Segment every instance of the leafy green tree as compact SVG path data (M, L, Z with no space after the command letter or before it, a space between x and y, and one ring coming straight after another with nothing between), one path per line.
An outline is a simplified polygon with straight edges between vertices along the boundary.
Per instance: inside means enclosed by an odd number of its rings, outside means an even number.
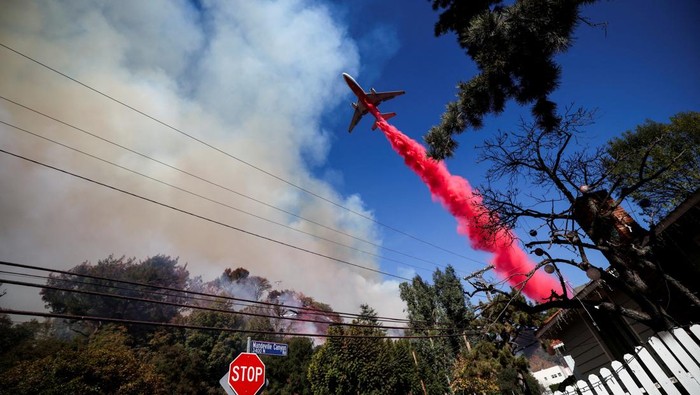
M351 323L369 325L368 327L350 327L332 326L327 333L340 337L331 337L315 352L309 365L308 376L313 394L368 394L409 393L412 384L405 373L410 356L406 355L398 355L394 349L397 345L392 341L382 338L384 333L377 321L377 316L373 309L363 304L360 316ZM352 336L372 336L369 338L350 337ZM405 345L398 346L405 350Z
M52 321L47 321L42 323L35 320L13 324L9 316L2 314L0 317L0 372L4 372L17 363L47 356L57 353L67 345L64 342L51 336L52 328Z
M474 319L473 324L481 329L483 335L470 337L474 347L469 348L460 355L453 371L453 390L466 392L532 394L540 393L542 389L536 384L536 380L530 375L527 361L524 357L516 356L522 346L518 342L526 332L532 332L541 325L548 313L527 314L513 304L528 304L524 297L516 290L511 290L509 294L498 294L489 302L479 304L480 316Z
M163 377L157 374L153 366L139 359L137 355L131 347L131 341L124 328L108 326L95 335L85 345L77 342L59 352L39 358L20 362L0 375L0 388L8 393L17 394L34 394L38 391L44 394L165 394Z
M207 369L207 362L200 350L188 347L185 343L185 330L160 330L153 333L145 347L139 348L139 356L153 366L155 372L163 377L165 392L171 394L220 394L220 386L213 376L209 376L209 369ZM225 374L223 370L220 375Z
M177 291L164 291L145 286L130 285L111 281L112 279L143 283L155 286L186 290L189 278L189 274L185 267L178 265L177 260L163 255L158 255L139 262L134 259L116 258L112 256L100 261L95 265L86 262L71 269L72 273L106 278L110 280L82 277L65 274L51 275L46 285L56 288L43 288L40 294L51 312L126 319L166 322L174 318L179 312L179 307L173 306L114 298L106 295L116 295L179 303L184 302L184 295ZM77 293L71 291L84 291L107 294L103 296L93 294Z
M246 338L243 334L223 331L215 331L191 330L187 329L185 333L184 347L192 351L203 364L199 367L203 377L207 377L214 384L228 369L228 365L235 356L246 350ZM191 325L219 328L244 329L245 322L239 315L220 312L198 310L191 313L187 318L187 323ZM225 308L226 304L220 304L217 308Z
M311 384L307 376L307 371L310 364L313 353L313 339L302 337L294 337L281 341L287 343L289 347L287 357L263 357L266 368L266 374L270 384L264 392L271 395L280 394L293 394L306 395L311 394Z
M517 341L523 332L535 329L543 320L544 314L528 314L514 307L513 302L528 304L516 290L506 294L497 294L488 303L480 303L475 309L466 298L464 289L453 268L449 265L444 272L439 269L434 272L432 285L426 283L417 275L411 283L403 283L400 287L402 299L407 303L410 329L409 334L432 335L452 335L446 338L439 337L411 341L411 345L416 352L417 379L422 381L427 393L485 393L489 394L506 393L539 393L539 388L530 381L534 379L529 375L527 362L524 358L514 356L518 352ZM480 311L478 316L473 312Z
M464 289L452 266L448 266L443 273L439 268L433 274L433 286L425 282L420 276L416 276L411 283L401 283L400 288L400 295L407 305L410 331L407 333L418 335L450 335L450 337L441 337L415 341L411 344L415 350L419 376L429 393L444 393L449 390L452 367L461 350L465 345L465 332L471 330L471 321L474 317L472 307L465 298Z
M454 367L453 375L452 388L456 393L509 394L538 394L542 392L542 388L538 385L536 380L528 373L527 359L513 355L513 351L509 346L500 348L497 342L481 340L470 350L459 357Z
M479 74L468 81L458 84L458 99L448 105L439 125L433 127L425 137L431 156L440 159L451 156L458 145L452 137L470 127L476 129L482 127L484 117L491 113L499 114L503 111L508 100L514 100L522 105L531 104L531 111L539 127L546 130L552 130L559 125L560 120L556 110L556 105L549 97L559 84L560 69L555 60L556 55L565 52L571 45L573 32L578 23L587 21L580 16L581 5L595 2L595 0L522 0L514 2L505 2L501 0L431 0L433 9L442 11L434 29L437 36L452 32L456 34L459 44L478 66Z
M469 351L459 357L454 365L452 374L453 378L451 388L454 392L477 393L486 393L488 394L497 393L499 389L498 377L498 373L501 369L497 359L498 351L494 343L488 342L480 342Z
M611 139L606 148L605 168L618 183L624 187L634 201L648 212L663 217L700 187L700 112L682 112L671 117L669 123L661 123L648 120L631 131L624 132L622 136Z

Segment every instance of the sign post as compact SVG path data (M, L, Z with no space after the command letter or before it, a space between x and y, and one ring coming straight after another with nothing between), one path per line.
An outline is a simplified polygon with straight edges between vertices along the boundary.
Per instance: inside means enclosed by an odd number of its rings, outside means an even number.
M265 384L265 365L256 353L241 353L229 364L229 371L227 375L227 383L236 395L255 395L262 389Z

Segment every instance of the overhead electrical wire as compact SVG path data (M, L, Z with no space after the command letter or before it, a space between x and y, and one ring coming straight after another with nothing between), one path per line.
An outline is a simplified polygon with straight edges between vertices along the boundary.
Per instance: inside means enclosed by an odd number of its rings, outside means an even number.
M58 318L70 320L95 321L109 322L133 325L139 325L168 327L185 329L215 331L236 333L272 335L294 337L343 338L388 339L429 339L440 338L463 337L464 333L454 334L420 335L392 335L388 334L376 335L334 334L327 334L282 332L248 329L237 329L233 328L201 326L163 322L138 320L122 319L106 317L64 314L19 310L4 309L0 309L0 314L31 316L50 318ZM383 327L375 327L381 330Z
M186 132L159 119L122 101L56 69L13 48L1 42L0 46L24 58L61 76L93 92L141 115L161 125L194 141L273 178L297 189L312 196L367 220L392 231L442 251L467 260L473 259L412 235L399 229L383 223L375 219L318 194L312 191L238 157Z
M277 307L283 307L303 311L317 312L316 308L308 307L303 307L291 305L247 299L221 295L215 295L197 291L186 290L170 287L156 285L128 280L111 278L62 270L58 269L54 269L38 266L0 260L0 265L39 271L49 272L101 281L109 281L129 285L169 291L191 295L196 295L214 298L221 300L227 300ZM406 322L409 320L390 317L383 317L379 316L375 318L386 321ZM351 317L360 317L360 314L336 312L342 316Z
M281 303L261 301L214 294L140 282L81 273L5 261L0 261L0 265L45 272L56 273L66 276L70 276L96 280L101 282L90 283L66 279L67 278L41 276L25 273L2 271L0 273L5 274L38 278L89 286L95 286L153 295L176 297L180 299L187 299L202 300L214 303L218 301L227 301L244 302L246 307L262 307L283 308L293 311L311 315L321 315L325 317L329 315L335 315L341 318L360 318L364 315L353 313L333 312L327 312L311 306L298 306ZM112 297L150 303L165 304L186 308L210 310L244 315L263 316L258 314L248 314L237 311L214 309L199 306L160 301L152 299L135 298L122 295L93 291L71 289L48 285L22 282L0 278L0 282L16 285L50 289L87 294L95 296ZM378 321L400 323L408 323L412 320L390 317L377 316L372 317ZM172 293L158 293L142 289L119 287L112 283L116 283L171 292ZM289 318L293 321L301 321L354 326L349 324L324 321L320 322L306 319L295 319ZM386 329L413 329L408 327L400 327L382 326ZM280 319L287 317L273 316L266 317ZM414 320L413 323L422 324L424 321ZM423 329L442 330L434 327ZM204 296L208 299L198 298L194 296Z
M159 296L176 296L179 298L183 299L213 303L222 302L223 300L217 299L215 294L210 297L199 297L199 296L183 294L184 291L177 292L178 295L174 295L172 292L168 293L125 287L110 283L96 282L92 283L83 281L47 276L18 272L0 270L0 274L5 275L19 277L26 277L35 279L46 280L52 279L63 284L73 284L98 288L107 288L115 290L133 292L137 292L150 295ZM226 302L233 306L250 307L256 307L254 304L239 302L227 301ZM5 280L0 279L0 283L4 282Z
M17 130L23 132L73 151L110 165L121 169L166 186L210 202L264 221L285 228L343 247L375 257L421 270L430 271L428 268L417 266L367 251L333 240L272 220L263 217L208 197L148 175L134 170L73 147L68 145L1 120L0 123Z
M124 295L77 289L65 288L43 284L39 284L5 279L1 279L0 282L7 284L75 293L100 297L105 297L136 302L157 304L189 309L196 310L201 310L220 313L238 315L276 319L295 322L300 322L343 326L356 327L377 327L377 325L367 324L338 322L330 320L331 313L325 315L329 320L322 320L264 314L251 311L232 310L212 307L188 304ZM386 326L382 325L381 329L388 329L407 330L412 328L401 326ZM179 295L163 295L177 298ZM139 292L137 289L132 291ZM249 306L252 307L260 307L258 306Z
M30 158L1 149L0 152L22 160L78 178L104 187L172 210L236 231L264 240L271 242L313 255L343 264L365 270L402 280L411 281L409 278L364 266L324 254L279 240L253 232L210 218L159 201L95 180Z
M446 266L412 255L408 254L356 236L346 232L304 217L292 212L268 203L207 179L203 177L177 167L138 151L115 142L38 110L1 95L0 98L10 103L68 127L111 145L129 152L173 170L244 198L320 227L365 243L377 248L394 253L429 264L436 267L444 268ZM48 139L44 137L5 122L2 122L9 126L26 132L41 138ZM384 257L381 258L392 261L423 270L430 270L426 268L418 267ZM478 260L467 258L471 261L482 264ZM297 231L304 232L297 229L291 228ZM289 227L286 224L281 226Z
M361 317L361 314L337 312L327 312L311 306L298 306L281 303L252 300L223 295L219 295L187 290L178 290L174 288L157 286L149 284L142 284L137 286L164 290L169 293L119 286L114 283L140 284L122 280L90 276L100 278L99 282L88 282L56 277L43 276L26 273L5 271L0 270L0 274L12 276L27 277L45 280L51 280L62 283L91 287L132 292L155 296L172 296L180 299L213 303L225 302L235 306L261 308L283 308L290 312L324 316L331 314L340 318L346 318L355 319ZM378 316L376 321L396 323L408 323L409 319L404 319ZM31 287L45 287L41 284L31 283ZM74 276L80 277L82 275L75 273L67 272ZM11 280L0 280L0 283L5 282L9 284ZM188 305L183 307L193 307ZM66 289L67 293L71 291Z

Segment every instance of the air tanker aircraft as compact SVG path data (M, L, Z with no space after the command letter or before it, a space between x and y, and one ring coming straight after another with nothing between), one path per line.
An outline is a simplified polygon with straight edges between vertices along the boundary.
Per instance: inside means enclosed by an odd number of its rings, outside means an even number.
M355 80L351 76L346 73L342 73L343 77L350 88L359 100L351 105L355 110L348 131L351 133L353 129L364 115L368 113L367 104L369 104L376 107L380 103L394 98L405 93L405 91L397 91L377 92L373 89L366 93ZM393 117L397 114L392 112L390 113L382 113L381 115L385 120ZM374 131L377 127L376 121L372 127Z

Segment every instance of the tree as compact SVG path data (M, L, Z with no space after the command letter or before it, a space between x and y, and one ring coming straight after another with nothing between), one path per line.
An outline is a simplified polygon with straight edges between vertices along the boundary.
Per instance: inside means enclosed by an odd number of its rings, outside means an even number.
M316 350L309 365L308 376L313 394L368 394L409 393L411 388L410 375L406 374L407 367L411 366L409 354L395 352L399 349L405 350L405 344L396 343L384 338L384 332L378 322L376 312L367 305L362 305L360 316L352 321L353 324L368 325L351 327L333 326L329 329L328 334L338 336L330 338Z
M51 355L59 352L66 346L63 342L50 336L52 328L51 322L39 322L35 320L21 323L13 324L8 315L2 314L0 317L0 374L13 366L21 362Z
M458 99L448 105L439 125L433 127L425 137L431 156L440 160L453 155L458 143L452 137L470 127L476 129L482 128L484 116L490 113L500 114L504 109L507 101L513 99L521 105L532 104L531 111L538 127L550 131L559 125L560 120L555 105L548 97L559 84L560 72L555 56L567 50L571 44L573 31L579 22L592 24L580 16L579 12L582 5L595 2L595 0L521 0L505 6L503 0L432 0L433 10L442 10L435 28L436 36L452 32L456 34L459 44L475 62L481 72L467 82L458 84Z
M449 265L444 272L437 268L433 275L433 285L427 284L417 275L411 283L403 283L400 287L402 299L407 303L410 329L409 334L432 335L450 335L445 337L415 340L411 344L417 352L416 364L419 378L424 384L428 393L527 393L525 383L529 376L526 359L514 356L519 350L516 345L521 333L536 327L542 319L541 315L524 313L516 309L509 303L503 307L509 298L502 295L495 295L496 303L481 303L476 307L471 305L465 295L465 291L453 268ZM524 297L513 290L509 297L526 304ZM529 393L538 393L537 388L531 387Z
M450 335L449 337L433 338L411 342L416 352L416 363L419 376L429 393L444 393L449 390L452 366L464 345L464 332L472 330L471 323L474 314L465 296L465 292L452 266L447 266L444 272L437 268L433 275L433 285L428 284L419 276L414 277L411 283L400 283L400 295L407 305L410 330L406 333L414 335Z
M275 357L264 358L267 372L266 374L270 384L265 390L265 394L311 394L311 384L307 376L308 367L309 367L313 353L313 339L302 337L292 337L285 341L289 347L287 356L283 358Z
M500 393L531 394L540 393L541 389L529 372L528 363L524 357L515 355L532 344L522 344L528 333L531 335L547 316L543 314L528 314L514 306L514 302L528 304L524 297L516 290L511 290L510 295L496 295L492 301L479 303L478 309L481 313L472 322L473 327L481 328L482 335L471 336L470 341L474 346L463 349L453 368L452 390L470 393Z
M70 272L77 275L63 274L51 275L45 288L41 292L43 299L52 312L58 313L165 322L174 318L179 313L179 308L174 306L115 298L108 295L115 295L177 303L184 302L184 295L177 290L186 290L189 279L189 274L185 267L178 265L177 260L163 255L158 255L139 262L134 259L116 258L112 256L100 261L95 265L86 262L71 269ZM158 290L148 286L125 284L112 280L120 280L141 283L159 287L167 287L175 290ZM86 275L92 277L82 277L78 275Z
M207 377L216 386L214 378L221 377L234 357L246 349L246 339L244 334L221 331L205 331L189 329L185 331L184 342L185 347L197 356L202 363L200 368L203 377ZM186 322L191 325L218 328L244 329L246 322L238 315L215 311L206 311L196 310L186 317ZM224 310L230 309L233 313L232 306L228 303L219 302L212 307Z
M259 276L251 276L248 270L244 268L238 268L234 270L227 268L221 276L216 282L217 287L224 289L229 295L254 300L261 300L262 296L271 289L271 285L267 279Z
M54 312L155 321L210 328L205 330L163 327L140 324L117 326L104 322L97 326L79 325L80 319L70 323L60 319L13 324L8 315L0 316L0 393L40 393L139 393L216 394L221 392L219 378L226 372L231 361L246 348L246 330L263 329L272 332L255 336L263 339L288 342L291 350L286 358L266 358L271 383L266 393L310 393L311 384L307 375L313 352L313 342L307 338L284 339L273 332L325 331L327 327L342 320L328 305L293 290L271 291L267 279L251 275L245 268L227 270L217 279L205 283L198 277L190 280L186 268L177 264L177 260L159 255L142 261L110 257L95 264L84 263L63 274L51 276L42 294L47 304ZM357 322L367 325L365 333L374 333L378 339L370 339L379 351L377 358L366 367L360 353L355 355L353 371L363 380L359 385L368 388L378 387L371 374L372 370L391 367L382 384L390 393L407 393L410 387L409 355L391 341L386 343L373 310L365 305ZM265 307L253 307L251 302L243 303L224 298L234 296L233 291L266 300ZM295 320L296 326L282 320L289 311L299 317L323 321L314 327ZM179 303L187 307L162 305L138 300L120 299L112 296L120 296ZM362 351L365 343L356 339L350 346ZM207 293L212 296L185 294L183 290ZM173 289L155 289L139 284L151 284ZM241 313L253 313L273 316L248 316ZM240 330L235 333L216 328ZM78 329L85 336L74 336Z
M130 339L124 328L109 326L90 339L86 344L76 342L56 353L39 358L20 362L0 375L0 388L12 394L35 394L39 388L44 394L101 394L108 393L131 394L165 394L163 377L156 373L153 366L140 360L130 344Z
M622 187L634 190L628 195L648 213L653 220L664 216L700 187L700 112L682 112L671 117L669 123L661 123L648 120L631 131L626 131L620 136L609 141L606 150L605 168L614 177L619 177Z
M159 330L151 335L149 340L139 351L139 356L154 367L154 371L163 377L165 392L171 394L220 394L220 386L216 379L211 374L205 354L196 348L188 347L185 342L185 331Z
M543 259L537 267L548 266L562 279L557 265L572 265L595 277L599 276L610 286L628 295L640 308L635 309L607 302L583 304L610 314L623 315L643 323L656 330L666 329L675 323L668 310L669 297L676 303L685 299L687 306L700 305L700 301L692 290L692 284L673 277L661 270L660 262L654 254L654 233L643 228L622 209L621 202L648 183L662 176L674 178L663 171L673 168L683 156L678 156L651 174L636 171L631 174L620 169L631 168L622 159L611 156L605 146L589 151L575 146L584 128L592 122L592 113L581 109L569 110L563 116L561 124L553 130L540 129L535 123L522 123L518 131L500 132L483 144L480 159L491 163L487 176L488 184L480 188L484 202L491 214L500 218L502 226L514 227L520 220L526 220L531 227L530 236L536 239L525 245ZM541 312L553 307L581 308L582 303L568 294L552 296L552 301L531 307L521 303L514 303L529 312ZM602 253L614 271L603 270L587 258L592 250ZM639 144L635 151L643 158L649 157L659 143L656 138L645 144ZM657 287L667 285L670 291L660 293ZM507 181L507 187L498 187L497 182ZM523 186L535 192L526 193L520 192ZM482 291L494 291L484 287Z

